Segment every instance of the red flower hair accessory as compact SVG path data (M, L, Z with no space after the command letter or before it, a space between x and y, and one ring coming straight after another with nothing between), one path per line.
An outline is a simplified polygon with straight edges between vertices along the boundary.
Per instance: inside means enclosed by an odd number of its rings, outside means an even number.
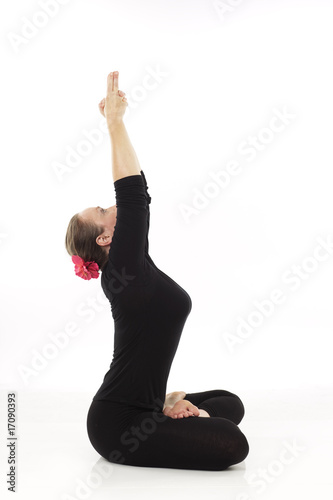
M97 263L93 261L91 262L85 262L82 258L77 255L73 255L72 257L72 261L75 265L75 274L80 277L86 280L90 280L92 278L98 278L99 276L99 267Z

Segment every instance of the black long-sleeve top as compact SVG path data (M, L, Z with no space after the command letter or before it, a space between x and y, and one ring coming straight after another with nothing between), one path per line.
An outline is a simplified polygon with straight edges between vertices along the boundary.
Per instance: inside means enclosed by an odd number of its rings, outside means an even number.
M165 397L167 381L173 359L175 355L186 320L192 308L192 302L188 293L155 265L148 253L149 244L148 235L150 220L150 205L151 201L145 176L141 169L141 174L121 178L114 182L117 211L116 225L110 247L108 262L102 273L101 284L105 294L110 301L112 316L114 320L114 346L113 359L101 385L92 400L108 400L151 409L162 408Z

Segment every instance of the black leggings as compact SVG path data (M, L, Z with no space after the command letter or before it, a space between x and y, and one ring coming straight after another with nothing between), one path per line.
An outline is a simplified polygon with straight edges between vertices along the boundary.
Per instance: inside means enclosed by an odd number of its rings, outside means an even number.
M188 400L199 408L207 411L211 417L190 417L175 419L164 415L159 409L153 410L141 408L104 400L98 400L92 401L87 417L87 430L91 444L100 455L110 462L134 466L205 470L223 470L244 460L248 454L249 448L247 439L237 426L244 416L244 406L239 397L225 390L212 390L203 392L186 394L184 399Z

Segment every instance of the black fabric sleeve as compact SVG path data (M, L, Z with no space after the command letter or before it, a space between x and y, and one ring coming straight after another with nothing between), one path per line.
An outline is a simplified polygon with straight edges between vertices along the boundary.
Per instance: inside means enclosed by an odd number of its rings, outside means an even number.
M142 170L141 174L128 176L120 179L114 182L115 193L117 210L116 223L110 247L108 267L114 268L120 273L124 267L127 274L137 275L142 274L144 266L145 254L149 221L149 204L151 199L147 191L147 184Z
M151 202L151 198L148 192L148 187L145 175L143 171L141 169L141 174L144 182L145 190L148 204L152 203Z

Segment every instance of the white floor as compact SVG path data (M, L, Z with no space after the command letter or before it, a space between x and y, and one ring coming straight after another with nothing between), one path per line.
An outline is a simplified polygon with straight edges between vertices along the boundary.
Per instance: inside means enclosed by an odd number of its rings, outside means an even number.
M250 500L260 498L267 500L308 500L333 498L333 404L332 391L323 388L316 390L248 392L242 397L247 413L239 426L246 436L250 445L250 452L245 461L224 471L195 471L134 467L108 463L95 452L90 443L86 431L86 414L90 404L91 394L79 393L52 394L19 392L17 410L17 479L15 496L7 491L6 476L8 471L6 441L5 393L1 392L1 471L0 492L1 498L13 498L22 500L129 499L205 499Z

